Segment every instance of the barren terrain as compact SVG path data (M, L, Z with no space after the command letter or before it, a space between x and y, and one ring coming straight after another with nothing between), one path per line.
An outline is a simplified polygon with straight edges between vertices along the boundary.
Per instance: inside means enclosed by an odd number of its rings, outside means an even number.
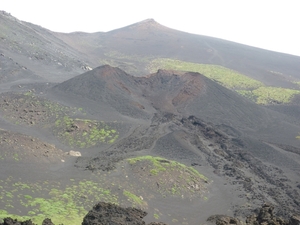
M209 216L219 214L243 218L267 201L279 209L277 215L287 218L300 211L300 151L299 94L299 57L267 51L213 38L190 34L170 29L152 20L148 20L109 32L89 34L82 33L60 34L19 20L4 12L0 12L0 160L0 218L11 217L23 220L32 218L35 223L41 223L47 216L56 224L81 224L83 218L92 207L100 201L117 204L124 207L133 206L148 212L144 219L146 223L161 221L168 224L206 224ZM179 71L168 68L152 71L155 65L170 67L162 62L170 62L202 69L207 64L218 65L219 77L233 75L247 85L250 81L258 86L232 88L232 79L211 78L212 71L202 74L188 66ZM257 90L270 90L270 85L287 90L294 90L293 95L284 102L275 101L268 93L268 100L263 105L240 94L251 92L255 100L264 97L265 91L259 96ZM227 69L236 70L229 73Z

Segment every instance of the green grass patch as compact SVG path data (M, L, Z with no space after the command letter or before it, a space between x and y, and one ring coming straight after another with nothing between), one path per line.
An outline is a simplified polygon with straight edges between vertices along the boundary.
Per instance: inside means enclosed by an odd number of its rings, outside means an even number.
M145 204L143 200L139 197L132 193L126 190L124 190L123 193L123 195L127 197L129 201L133 203L133 205L137 206L141 206Z
M134 164L138 161L141 161L146 160L151 162L153 166L151 170L150 168L150 172L152 175L156 175L162 172L166 171L166 167L163 164L163 159L164 161L169 163L170 162L164 159L159 157L147 156L140 156L142 157L132 158L128 160L130 164Z
M155 212L153 216L155 219L159 219L161 217L156 213Z
M149 191L153 191L159 194L163 197L167 196L171 196L183 198L188 198L201 197L206 196L206 192L209 181L207 177L200 173L194 168L183 164L176 161L170 160L164 158L151 156L147 155L148 156L141 156L133 158L127 159L128 164L132 170L132 175L137 177L133 179L139 180L140 185L140 189L145 189ZM140 195L146 195L145 193Z
M256 80L248 77L238 72L219 65L203 64L194 63L177 60L173 59L165 58L158 58L151 62L148 69L152 72L155 72L159 69L168 69L184 71L198 72L211 79L219 83L225 87L236 91L243 96L253 101L258 104L264 104L262 105L273 104L285 104L291 102L292 98L296 95L300 94L300 90L296 90L278 87L269 87L265 86L262 82ZM299 82L294 82L300 86L300 80Z
M236 90L254 89L260 87L264 85L263 83L254 79L248 77L236 71L227 68L222 66L209 64L202 64L194 63L166 58L159 58L154 60L150 64L149 69L151 72L155 72L159 69L168 69L184 71L198 72L204 75L209 78L214 80L218 82L222 85L228 88Z
M118 132L106 124L108 123L85 119L81 119L71 118L78 114L82 116L85 114L83 108L78 108L64 106L40 97L34 95L22 94L3 94L0 103L0 109L6 118L11 120L17 124L23 124L41 126L44 128L48 128L53 131L54 135L60 137L67 144L71 146L76 146L81 148L85 148L96 145L98 143L114 143L118 137ZM20 160L19 156L15 155L13 157L16 161Z
M41 224L45 218L51 218L55 224L59 224L72 225L81 224L82 218L86 215L87 211L91 209L93 205L100 201L110 202L118 204L118 197L110 192L111 191L102 185L102 182L89 180L79 180L73 179L67 184L62 184L59 182L53 182L47 181L43 182L27 183L19 181L15 182L13 178L10 178L0 181L1 186L0 193L0 205L2 206L0 212L0 220L6 217L15 218L19 220L26 220L30 218L34 223ZM20 213L19 215L12 213L15 212L14 205Z
M300 81L296 81L298 82L293 82L296 84L300 86Z
M34 95L32 91L29 91L23 94L26 96L33 96Z
M55 133L64 140L67 144L71 146L75 146L81 148L87 148L95 145L99 143L108 143L112 144L118 137L118 132L110 127L106 123L92 120L74 119L68 116L65 116L61 119L56 120L55 125Z
M168 160L160 157L156 157L147 155L148 156L142 156L128 159L129 164L133 165L140 161L147 161L151 162L152 165L150 169L150 173L153 175L157 175L161 173L162 172L168 172L176 170L179 171L184 171L191 175L192 175L201 179L208 182L208 178L201 174L195 169L192 167L187 166L176 161Z
M299 90L290 89L278 87L258 87L260 88L250 91L239 91L240 94L254 101L258 104L268 105L269 104L282 104L291 102L292 98L296 95L300 94Z

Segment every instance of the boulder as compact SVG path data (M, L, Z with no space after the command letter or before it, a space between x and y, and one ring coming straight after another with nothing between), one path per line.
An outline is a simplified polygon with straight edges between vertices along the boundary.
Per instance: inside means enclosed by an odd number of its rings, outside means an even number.
M130 208L125 208L109 203L100 202L94 206L92 210L90 210L83 220L82 225L108 225L106 224L113 225L146 225L143 219L147 214L146 212L139 209L128 207ZM149 224L147 225L167 225L167 224L160 222L153 222Z
M82 225L104 225L108 224L113 225L145 225L145 223L142 219L147 215L147 213L141 210L133 208L123 208L114 204L101 202L94 206L92 210L90 210L83 220Z
M300 215L294 215L290 218L289 223L289 225L300 225Z
M46 218L42 223L42 225L54 225L51 220L52 219Z
M76 151L70 150L67 154L71 156L78 157L82 156L80 155L82 154L78 151Z
M300 216L296 215L292 216L289 220L285 220L280 217L276 216L274 213L274 206L268 203L266 203L262 205L262 206L259 210L259 211L258 215L254 214L247 217L245 223L246 221L246 225L300 225ZM231 217L224 215L213 215L208 218L207 221L212 222L217 225L240 225L245 224L244 222L239 220L239 219Z
M0 224L1 225L36 225L30 220L29 220L22 222L15 219L9 218L5 218L3 221L5 222L1 223Z
M270 204L266 203L265 203L260 210L259 214L257 218L257 221L260 223L267 222L273 220L274 215L273 214L274 208L275 207Z
M212 215L214 216L210 216L207 220L207 221L215 223L217 225L242 225L243 223L239 220L233 217L222 215Z

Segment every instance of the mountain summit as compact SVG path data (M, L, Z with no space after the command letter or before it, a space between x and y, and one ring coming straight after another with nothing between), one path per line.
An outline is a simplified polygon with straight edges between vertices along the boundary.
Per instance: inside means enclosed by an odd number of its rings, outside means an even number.
M151 19L146 19L142 21L138 22L128 26L126 27L133 28L140 28L144 29L151 28L151 27L155 28L164 27L156 21L154 19L150 18Z

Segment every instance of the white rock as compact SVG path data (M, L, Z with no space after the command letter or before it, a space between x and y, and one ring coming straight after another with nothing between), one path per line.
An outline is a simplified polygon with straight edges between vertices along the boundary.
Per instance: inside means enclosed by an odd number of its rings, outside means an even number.
M82 156L80 155L82 154L78 151L76 151L70 150L67 154L71 156L78 157Z

